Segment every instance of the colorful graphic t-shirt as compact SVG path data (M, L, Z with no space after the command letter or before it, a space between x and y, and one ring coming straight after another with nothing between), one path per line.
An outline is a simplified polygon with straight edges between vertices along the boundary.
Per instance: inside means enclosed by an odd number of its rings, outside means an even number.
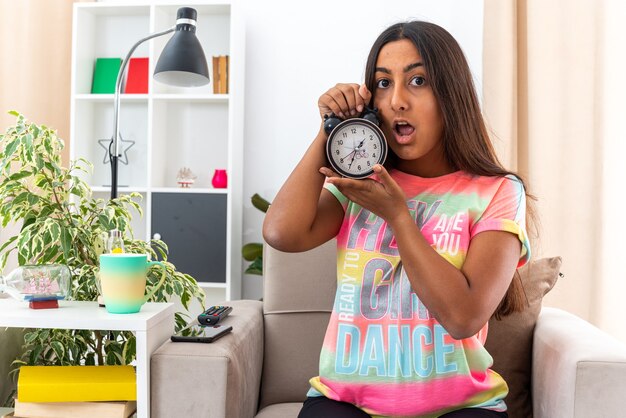
M346 198L333 185L325 184L345 208L345 217L337 239L337 290L333 309L320 356L320 375L309 380L312 386L307 396L325 396L331 399L352 403L372 416L417 417L435 417L449 411L467 407L479 407L502 411L507 409L503 399L509 390L501 376L491 370L492 358L484 348L487 332L487 324L476 336L456 341L429 312L413 291L402 265L393 232L384 220ZM525 230L525 195L522 184L514 177L483 177L457 172L436 178L423 178L392 170L390 174L405 192L409 209L424 237L438 253L457 268L462 267L472 238L481 232L491 230L507 231L518 236L522 246L518 268L530 258L530 249Z

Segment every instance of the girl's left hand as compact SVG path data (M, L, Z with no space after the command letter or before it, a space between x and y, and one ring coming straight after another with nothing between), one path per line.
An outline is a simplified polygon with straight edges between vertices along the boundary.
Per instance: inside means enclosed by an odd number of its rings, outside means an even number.
M408 208L406 204L406 197L401 188L382 165L377 164L372 168L378 179L371 178L359 180L340 177L329 168L323 167L318 171L328 177L328 182L336 186L342 194L352 201L382 218L391 224L395 220L397 216L408 213Z

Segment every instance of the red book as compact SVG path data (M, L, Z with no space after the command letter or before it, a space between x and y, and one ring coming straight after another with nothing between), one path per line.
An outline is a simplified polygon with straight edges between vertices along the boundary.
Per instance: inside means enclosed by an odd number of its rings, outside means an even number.
M149 58L130 58L127 80L125 89L125 93L138 94L144 94L148 93Z

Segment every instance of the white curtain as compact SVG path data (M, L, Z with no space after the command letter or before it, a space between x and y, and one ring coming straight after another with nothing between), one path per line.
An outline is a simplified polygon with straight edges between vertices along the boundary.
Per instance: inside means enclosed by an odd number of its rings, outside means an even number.
M626 289L626 274L621 270L625 251L626 225L621 216L626 204L626 130L624 126L626 89L625 74L626 6L618 0L485 0L484 107L487 120L496 137L496 147L504 163L527 177L532 191L538 198L538 211L541 223L540 235L535 257L558 255L563 257L562 272L566 275L546 297L546 305L558 306L581 316L626 342L626 304L623 299Z
M19 111L27 117L30 121L56 129L60 137L66 142L63 158L67 164L69 153L70 100L72 13L73 0L0 0L0 89L0 132L4 133L7 127L14 123L15 118L6 113L11 110ZM11 225L5 229L0 229L0 243L16 233L17 225ZM5 271L10 271L17 264L14 256L9 262Z

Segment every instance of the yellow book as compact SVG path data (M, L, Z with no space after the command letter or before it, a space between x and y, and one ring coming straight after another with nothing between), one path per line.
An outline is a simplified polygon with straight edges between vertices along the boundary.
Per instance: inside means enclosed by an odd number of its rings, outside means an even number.
M19 373L17 389L17 397L20 402L74 402L97 401L119 401L136 400L136 376L133 366L22 366Z
M14 417L60 418L127 418L133 414L136 410L136 401L116 402L44 402L39 403L29 402L22 402L15 400Z

